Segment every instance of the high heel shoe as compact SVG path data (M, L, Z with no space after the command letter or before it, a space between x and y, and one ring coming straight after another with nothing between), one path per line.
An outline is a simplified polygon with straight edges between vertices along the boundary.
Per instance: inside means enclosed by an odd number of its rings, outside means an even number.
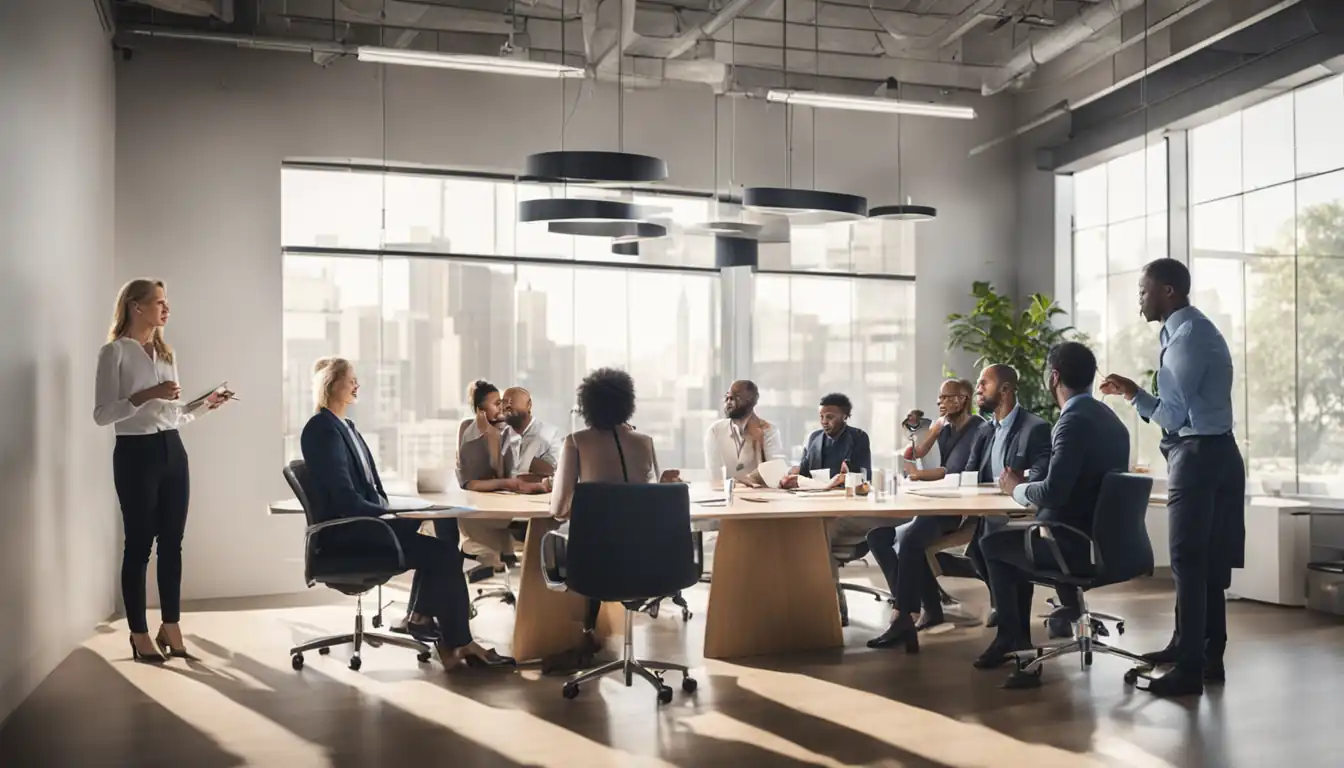
M184 659L195 659L187 651L185 647L179 648L173 648L170 644L164 627L161 627L155 638L155 643L165 657L179 658Z
M146 654L142 654L136 645L133 636L129 638L132 654L132 660L136 662L150 664L164 664L167 660L164 656L157 652Z

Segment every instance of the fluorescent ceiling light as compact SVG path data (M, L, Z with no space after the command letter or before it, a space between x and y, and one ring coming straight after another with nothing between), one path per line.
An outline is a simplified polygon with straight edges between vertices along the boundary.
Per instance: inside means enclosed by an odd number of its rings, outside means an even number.
M584 69L556 63L526 59L394 49L361 45L358 49L358 61L367 62L430 67L520 76L555 78L582 78L586 75Z
M767 101L819 108L887 113L960 119L973 119L977 116L974 109L966 106L916 102L884 98L779 89L770 89L767 94Z

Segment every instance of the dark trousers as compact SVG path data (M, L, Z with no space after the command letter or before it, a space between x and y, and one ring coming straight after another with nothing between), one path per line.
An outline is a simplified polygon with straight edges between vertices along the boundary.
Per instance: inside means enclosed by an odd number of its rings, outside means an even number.
M985 538L995 533L1008 523L1008 517L982 517L977 523L977 527L966 553L976 571L988 585L990 578L982 544ZM1081 603L1079 594L1076 589L1061 587L1056 590L1060 606L1076 612L1080 609ZM996 595L990 589L991 607L997 611L998 605ZM1053 559L1046 559L1041 562L1052 563ZM1023 561L1025 561L1025 551L1023 551ZM1028 600L1027 613L1030 605ZM1021 546L1019 538L1019 550Z
M189 504L189 475L188 456L176 430L146 435L117 436L114 452L114 481L121 509L125 536L121 576L122 597L130 630L137 633L148 633L146 614L146 572L152 548L157 540L157 577L163 623L177 623L180 617L180 588L182 568L182 544Z
M895 598L898 613L917 614L923 607L932 613L941 612L941 601L937 583L927 559L926 550L937 539L955 530L961 524L961 518L953 516L919 516L897 527L882 527L871 530L867 536L869 550L882 568L890 590Z
M978 541L988 582L998 616L998 624L996 642L1011 647L1022 647L1031 643L1030 624L1034 586L1029 574L1040 566L1054 571L1058 566L1045 541L1037 534L1032 536L1032 551L1029 557L1025 547L1025 530L991 530ZM1068 547L1063 538L1071 535L1064 530L1056 535L1071 573L1086 573L1090 568L1084 547L1082 556L1073 555L1074 547ZM1065 605L1079 606L1077 590L1059 590L1059 596Z
M1231 569L1243 565L1245 474L1244 463L1233 436L1170 438L1161 446L1168 462L1168 506L1171 565L1177 591L1176 628L1172 643L1177 652L1177 667L1195 674L1202 673L1207 661L1220 661L1227 642L1225 591L1230 585Z
M408 567L414 570L409 606L410 612L430 616L437 620L443 641L454 648L472 643L470 628L470 599L463 571L463 557L460 550L457 522L454 518L434 519L435 537L418 534L420 522L411 520L392 521L391 525L402 547Z

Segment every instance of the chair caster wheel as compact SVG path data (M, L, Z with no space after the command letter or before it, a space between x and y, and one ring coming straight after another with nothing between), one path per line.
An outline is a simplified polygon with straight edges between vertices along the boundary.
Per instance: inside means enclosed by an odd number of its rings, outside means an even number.
M647 610L647 614L653 619L657 619L660 612L660 604L655 602L649 605Z
M664 704L671 703L673 696L673 689L670 687L665 685L660 687L658 693L658 699L659 703Z
M1147 677L1153 668L1141 667L1135 667L1126 671L1123 678L1126 685L1136 686L1139 679Z
M381 614L374 616L371 621L372 627L376 629L383 627L383 619Z
M325 656L331 654L331 648L322 648L318 651L320 655Z
M1090 667L1093 662L1093 651L1088 651L1083 653L1083 663L1085 667Z
M1117 631L1119 635L1123 635L1125 632L1125 624L1122 620L1121 622L1117 622L1116 627Z
M512 606L516 605L516 596L512 594L507 594L501 598L502 602L507 605Z
M580 689L578 685L573 683L567 683L562 688L562 696L566 699L574 699L579 695Z
M696 680L689 677L683 678L681 687L684 692L690 694L695 692L698 688L698 684Z
M420 663L428 663L431 659L431 653L428 651L424 651L417 653L417 661Z
M291 659L292 668L296 671L298 671L302 669L304 665L304 658L302 654L294 654Z
M469 618L472 619L476 618L478 615L478 610L474 603L469 607Z
M682 618L684 623L690 621L693 616L692 612L687 609L683 609L681 613Z
M353 671L359 671L362 665L362 661L359 656L355 656L350 659L348 667Z

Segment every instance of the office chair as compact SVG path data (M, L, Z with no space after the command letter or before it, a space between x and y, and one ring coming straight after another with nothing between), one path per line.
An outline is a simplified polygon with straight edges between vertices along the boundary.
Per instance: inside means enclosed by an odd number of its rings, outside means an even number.
M655 619L659 616L661 604L664 600L669 600L681 609L681 617L684 622L688 622L693 616L681 591L679 590L670 595L652 599L646 602L640 610ZM701 582L707 583L707 578L703 575L704 552L702 531L692 530L692 542L695 562L701 565Z
M1099 640L1096 625L1103 621L1115 622L1117 633L1124 635L1125 618L1090 610L1085 598L1088 590L1153 575L1154 558L1146 527L1146 515L1153 479L1145 474L1110 473L1103 480L1090 534L1063 523L1035 520L1008 522L1008 529L1025 530L1028 559L1032 557L1032 535L1043 535L1055 562L1029 573L1033 583L1055 588L1063 586L1079 588L1081 614L1073 623L1073 637L1015 653L1019 671L1034 673L1048 660L1073 653L1080 653L1083 670L1091 666L1094 652L1117 656L1148 666L1142 657ZM1091 550L1091 572L1087 574L1073 573L1066 563L1052 533L1069 531L1086 539ZM1145 672L1131 670L1126 676L1126 682L1132 683ZM1035 655L1028 662L1024 655Z
M676 593L697 583L702 565L696 560L690 527L688 486L681 483L626 484L578 483L575 488L569 528L548 532L542 541L543 571L549 588L566 590L601 602L620 602L624 605L625 631L622 659L572 676L561 688L564 698L576 698L583 683L620 671L628 688L636 674L656 688L660 704L672 701L673 689L662 681L665 672L680 672L683 692L693 693L698 685L684 665L636 659L633 653L633 616L645 602Z
M895 604L894 596L887 591L866 585L839 581L837 587L842 626L848 626L848 607L845 592L852 591L870 595L877 601L885 601L894 608ZM830 552L837 565L842 567L852 562L865 559L870 551L866 541L860 541L852 544L842 543L832 543Z
M362 664L360 652L365 643L375 648L384 644L416 650L418 662L425 663L431 659L430 646L413 639L364 631L362 601L365 594L408 570L400 544L386 521L372 517L344 518L322 522L315 521L307 490L309 477L304 461L296 459L283 470L283 476L303 507L308 526L305 538L305 578L308 588L319 583L357 599L354 633L319 638L290 649L293 670L303 669L305 651L317 650L321 655L328 655L333 646L354 645L348 668L358 671ZM324 547L324 532L336 527L353 525L366 529L366 548L354 552ZM380 600L374 626L380 626L382 605Z

